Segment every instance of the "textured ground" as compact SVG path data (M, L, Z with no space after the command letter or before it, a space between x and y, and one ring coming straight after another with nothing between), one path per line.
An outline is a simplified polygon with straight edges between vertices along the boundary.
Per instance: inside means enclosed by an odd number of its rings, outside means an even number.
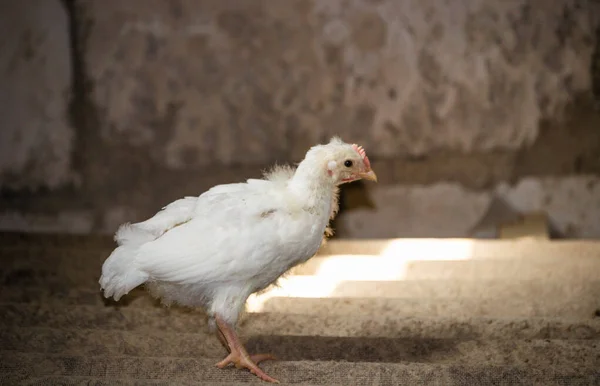
M508 385L600 385L600 242L421 240L397 240L393 242L332 241L322 253L283 281L281 287L249 300L247 313L239 328L250 352L271 351L280 359L261 366L284 384L323 385ZM0 384L84 385L179 384L222 385L260 383L250 373L233 369L219 370L213 365L226 354L214 335L209 334L202 312L160 307L142 291L135 291L119 305L104 300L100 295L97 282L102 262L113 246L109 239L99 237L37 236L4 233L0 237Z

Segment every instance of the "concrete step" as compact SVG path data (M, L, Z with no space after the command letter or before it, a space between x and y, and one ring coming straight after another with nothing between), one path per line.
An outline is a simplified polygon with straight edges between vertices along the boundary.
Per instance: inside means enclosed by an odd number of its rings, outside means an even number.
M515 280L534 280L538 279L555 280L564 280L565 286L585 280L596 280L600 271L600 258L576 258L568 256L560 258L545 257L506 261L493 260L483 261L422 261L410 263L405 269L404 278L413 279L447 279L490 280L494 279Z
M488 318L471 317L462 318L449 315L442 317L421 317L411 316L401 317L391 314L377 314L357 313L350 317L329 312L315 315L268 313L250 313L243 316L238 329L241 336L264 335L304 335L343 337L415 338L442 339L600 339L600 318L585 320L572 320L568 318ZM215 337L208 330L205 313L176 308L150 308L74 306L22 305L1 305L0 310L0 327L38 327L134 331L163 331L173 333L194 333Z
M473 280L561 280L571 283L597 280L600 269L600 258L591 256L533 257L522 259L507 259L444 261L407 261L392 258L380 259L373 257L369 258L331 256L314 258L305 265L294 269L292 274L319 276L337 280L431 280L450 279ZM56 252L14 251L0 250L0 283L7 285L36 285L62 283L73 286L84 286L97 287L101 271L101 263L107 256L96 251L80 252L66 251Z
M566 317L570 319L588 319L597 316L600 299L590 298L575 302L565 299L524 299L520 298L510 299L469 298L459 299L418 299L360 298L305 298L275 297L264 299L258 298L250 298L246 308L251 312L269 312L314 315L333 313L350 317L358 312L370 313L376 315L395 315L399 317L409 316L432 317L454 316L459 317L495 317L499 318L508 317L522 318L543 317Z
M328 275L321 276L288 276L280 280L276 286L255 297L260 298L285 297L305 297L324 298L331 297L394 298L449 299L510 299L518 297L524 300L540 298L551 299L558 301L585 301L586 297L590 301L598 301L600 307L600 280L576 282L572 285L566 286L564 280L526 280L462 279L389 280L381 280L365 281L345 280L339 281Z
M520 274L522 278L541 275L535 269L544 274L551 271L551 267L560 266L568 270L575 269L582 267L600 269L600 255L547 255L537 254L526 257L496 257L472 259L451 258L453 254L425 257L407 257L400 254L380 256L362 255L326 255L314 257L302 265L296 267L290 272L295 275L311 275L326 276L342 280L386 280L417 279L416 275L422 275L422 270L429 271L434 267L439 269L431 271L430 275L435 275L440 270L444 271L449 266L455 267L459 271L466 267L490 278L496 277L494 270L500 270L497 274L509 277L516 272L525 271Z
M336 239L328 241L319 253L323 255L347 255L394 256L398 258L413 260L435 260L440 259L463 260L528 258L534 256L556 257L565 256L576 256L580 257L591 256L600 257L600 240L554 240L550 241L521 239L505 240L448 239L412 238L404 238L402 239Z
M543 370L522 366L497 366L484 363L472 366L459 364L415 363L334 362L329 361L269 361L260 365L266 372L279 379L283 384L308 385L445 385L449 386L510 384L531 385L596 385L600 375L598 371L582 369L578 367L565 369L551 368ZM207 386L228 385L265 384L247 372L230 368L221 370L216 368L211 360L199 358L158 358L71 356L67 355L46 355L8 352L0 352L0 365L7 380L10 375L15 382L27 380L24 384L65 385L173 385L188 385L200 383Z
M343 361L396 363L401 362L478 365L484 357L486 365L507 366L527 366L531 368L543 368L552 367L565 370L575 367L587 371L597 370L600 363L600 340L554 340L546 339L524 340L459 340L455 339L336 337L266 335L248 337L245 344L249 352L270 352L283 361ZM216 337L208 339L203 335L179 333L118 331L89 329L69 329L7 327L0 330L0 339L3 343L3 350L33 353L41 353L83 356L108 356L208 358L218 361L227 353Z
M267 293L259 296L250 296L245 308L249 312L270 312L296 314L352 316L358 311L386 317L390 316L407 317L413 316L422 317L440 317L453 316L461 318L476 317L513 317L517 318L534 317L565 317L571 319L590 319L596 316L600 307L600 297L588 296L575 301L567 296L553 299L520 297L516 298L502 298L498 299L486 297L475 298L389 298L367 297L340 297L318 298L296 297L272 297ZM138 297L129 300L129 302L118 303L116 307L145 308L163 308L147 294L141 292ZM98 302L102 300L98 294Z
M249 312L268 312L296 314L339 316L348 317L355 313L354 308L382 317L395 316L441 317L454 316L461 318L478 317L555 317L591 319L600 311L600 282L580 282L565 286L559 281L538 282L460 281L370 282L321 282L313 277L292 277L285 281L281 288L276 287L260 295L249 298L246 308ZM103 307L164 309L162 305L142 288L138 288L118 302L105 299L99 290L65 287L61 285L55 288L4 286L0 294L0 304L20 303L33 305L42 304L56 307L75 305L85 305Z
M521 258L533 256L586 256L591 255L600 257L600 241L594 240L553 240L549 241L539 240L490 240L456 239L403 238L401 239L331 239L320 251L320 255L380 255L384 256L393 255L415 259L430 259L436 255L440 257L456 259L505 258ZM12 248L29 249L34 248L50 249L91 250L95 249L107 255L116 245L113 240L113 235L85 235L42 233L30 233L4 231L0 233L0 246L4 249Z
M349 316L355 314L358 310L382 316L392 316L445 317L450 315L462 318L475 317L563 317L571 319L587 319L594 318L600 310L600 298L594 293L582 293L581 297L577 298L578 291L568 290L554 298L538 297L529 295L514 297L494 297L473 295L473 297L439 297L433 298L423 297L403 298L379 297L366 294L354 293L355 296L339 296L323 298L278 296L276 290L259 295L251 295L246 305L247 312L270 312L296 314ZM120 302L109 301L104 304L109 306L137 308L163 308L160 304L147 293L140 289ZM58 295L47 303L54 305L65 304L84 304L99 305L105 301L99 291L95 292Z
M267 299L273 297L312 297L316 298L335 297L415 298L429 299L490 298L498 300L515 298L530 299L543 298L555 301L580 301L587 298L592 301L596 301L600 292L600 280L578 282L565 286L564 281L554 280L411 280L385 281L338 281L329 277L309 276L288 276L279 280L279 285L273 287L255 298ZM143 287L139 287L116 303L103 297L98 285L83 287L74 287L59 284L42 286L5 285L0 293L0 303L33 303L37 302L66 304L99 305L157 306L159 302L147 294Z

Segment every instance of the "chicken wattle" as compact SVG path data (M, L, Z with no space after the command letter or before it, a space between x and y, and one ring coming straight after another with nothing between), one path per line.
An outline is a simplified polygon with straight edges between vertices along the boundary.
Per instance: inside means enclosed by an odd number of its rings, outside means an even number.
M345 143L336 137L327 144L312 147L297 168L275 167L261 179L250 179L243 183L224 184L213 187L198 197L188 197L172 202L147 221L121 225L115 236L118 246L103 264L100 282L105 297L117 300L136 287L145 284L150 293L166 304L175 303L186 306L204 308L209 316L210 324L229 351L229 355L216 365L221 368L231 363L246 368L265 381L277 382L256 365L261 361L274 358L267 354L249 355L235 332L235 326L249 296L270 286L285 272L315 255L321 244L325 233L329 233L328 224L337 212L338 185L360 179L377 180L364 149L358 146Z

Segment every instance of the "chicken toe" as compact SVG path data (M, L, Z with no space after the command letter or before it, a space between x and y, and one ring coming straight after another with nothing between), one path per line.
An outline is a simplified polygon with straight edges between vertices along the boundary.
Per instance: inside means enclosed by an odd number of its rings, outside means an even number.
M280 382L267 374L256 365L265 360L275 360L276 358L270 354L263 354L249 355L244 347L241 343L235 331L225 322L221 319L218 315L216 319L220 334L220 337L224 338L228 346L230 353L226 358L216 364L217 368L223 368L233 363L237 369L246 368L253 374L265 381L274 383L278 383Z
M274 359L271 355L263 354L249 356L244 352L238 352L234 351L228 355L225 359L215 364L219 368L223 368L230 364L234 364L236 368L240 369L245 368L249 370L253 374L265 381L275 383L279 383L279 381L267 374L257 366L260 361L270 359Z

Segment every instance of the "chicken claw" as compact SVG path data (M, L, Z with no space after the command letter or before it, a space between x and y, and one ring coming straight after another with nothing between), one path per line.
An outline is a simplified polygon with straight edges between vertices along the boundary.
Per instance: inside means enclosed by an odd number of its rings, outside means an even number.
M275 383L279 383L279 381L271 377L259 368L257 364L265 360L273 360L276 358L269 354L261 354L248 356L244 355L246 353L232 352L223 360L215 365L219 368L223 368L230 364L234 364L237 369L246 368L253 374L265 381Z
M263 354L249 355L243 346L234 330L225 322L218 316L216 318L217 325L221 336L226 342L230 352L226 358L216 364L217 368L223 368L230 364L234 364L237 369L246 368L253 374L265 381L275 383L280 383L277 379L271 377L259 368L257 364L265 360L275 360L276 358L270 354Z

